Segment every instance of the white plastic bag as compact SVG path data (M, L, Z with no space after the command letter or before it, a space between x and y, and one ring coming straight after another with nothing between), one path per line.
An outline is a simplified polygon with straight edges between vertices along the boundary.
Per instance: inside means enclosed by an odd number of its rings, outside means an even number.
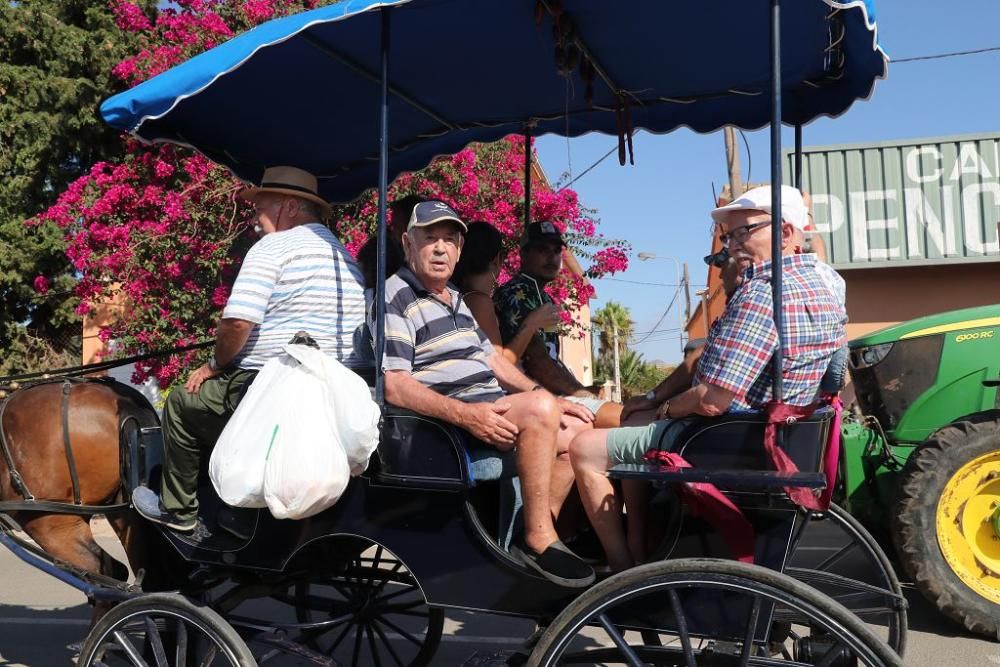
M284 356L267 361L258 374L221 434L212 452L209 467L210 478L216 491L226 504L239 507L265 507L263 484L268 450L281 427L281 416L295 401L295 397L284 393L279 389L293 376L299 373L297 360Z
M301 519L315 514L333 505L345 490L351 475L363 472L378 442L378 408L371 399L367 384L359 376L316 349L298 345L287 345L286 352L300 363L301 374L295 378L294 401L288 408L267 460L264 479L264 497L270 511L277 518Z

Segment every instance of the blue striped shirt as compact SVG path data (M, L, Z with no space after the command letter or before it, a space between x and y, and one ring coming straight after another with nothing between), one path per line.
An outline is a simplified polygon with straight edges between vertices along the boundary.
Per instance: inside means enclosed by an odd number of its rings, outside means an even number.
M362 276L352 257L329 229L317 222L264 236L250 250L243 263L222 316L251 322L256 325L236 359L241 368L258 369L269 359L280 354L284 345L299 331L306 331L320 346L321 350L348 365L359 365L352 353L352 333L364 319L365 307Z
M428 291L409 268L404 267L386 281L386 345L382 368L386 371L404 371L432 390L455 399L470 402L496 401L504 395L488 361L495 350L478 325L458 291L448 285L449 303L443 302Z

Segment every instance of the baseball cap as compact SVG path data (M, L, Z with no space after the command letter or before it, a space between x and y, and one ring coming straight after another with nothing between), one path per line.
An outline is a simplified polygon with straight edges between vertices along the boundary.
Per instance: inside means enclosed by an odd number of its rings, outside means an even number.
M418 203L414 206L408 223L407 230L417 227L424 227L447 221L456 222L461 228L463 233L469 229L466 224L451 207L440 201L432 200Z
M567 246L558 227L553 223L549 221L528 223L521 240L521 247L523 248L540 241L555 241L563 246Z
M716 208L711 211L712 218L716 223L720 223L723 216L733 211L742 210L758 211L771 214L771 186L761 186L749 190L727 205ZM781 191L782 220L791 224L801 230L805 230L807 225L807 210L801 192L792 186L783 185Z

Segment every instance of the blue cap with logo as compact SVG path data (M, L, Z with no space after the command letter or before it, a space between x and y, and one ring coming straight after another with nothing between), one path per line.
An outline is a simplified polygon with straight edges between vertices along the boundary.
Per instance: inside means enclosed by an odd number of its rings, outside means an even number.
M432 200L418 203L413 209L408 223L407 230L417 227L424 227L443 222L449 221L454 222L460 226L463 233L469 231L466 224L451 207L440 201Z
M521 239L521 247L523 248L538 242L554 241L566 247L566 244L558 227L553 223L549 221L541 221L528 224Z

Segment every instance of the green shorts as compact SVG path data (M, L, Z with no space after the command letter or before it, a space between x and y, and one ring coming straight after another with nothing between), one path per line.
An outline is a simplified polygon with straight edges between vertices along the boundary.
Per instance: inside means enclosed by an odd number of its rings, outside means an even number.
M622 463L641 463L646 452L652 449L670 450L675 439L689 422L685 419L655 421L647 426L614 428L609 431L607 439L607 450L610 466Z

